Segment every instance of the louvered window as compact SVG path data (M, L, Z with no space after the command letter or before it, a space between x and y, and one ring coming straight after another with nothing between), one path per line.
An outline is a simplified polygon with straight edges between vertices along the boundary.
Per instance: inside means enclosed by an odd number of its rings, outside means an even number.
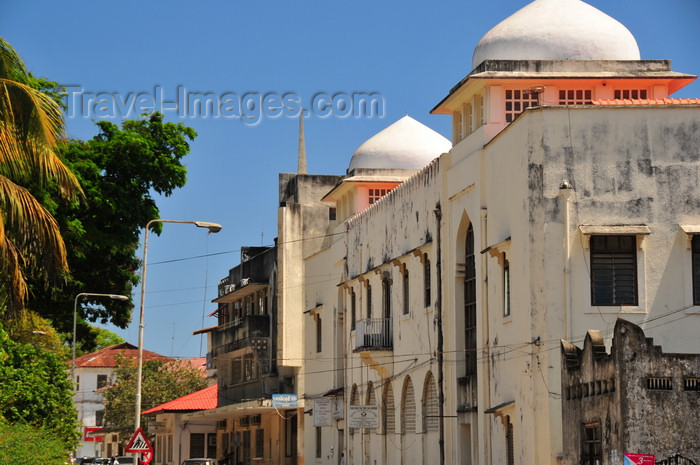
M402 403L402 433L415 433L416 429L416 419L415 415L416 409L414 391L412 383L409 377L404 387Z
M383 410L384 432L390 434L395 432L395 406L392 385L388 384L385 391L385 395L383 405Z
M617 236L591 236L590 252L592 305L603 306L626 305L637 306L637 274L636 251L636 236Z
M423 398L423 431L437 431L439 428L439 412L438 397L434 379L431 373L429 374L426 380Z
M466 376L474 376L477 374L476 351L477 346L476 331L476 271L474 251L474 234L472 225L470 224L466 235L465 252L464 303L465 325L465 348Z

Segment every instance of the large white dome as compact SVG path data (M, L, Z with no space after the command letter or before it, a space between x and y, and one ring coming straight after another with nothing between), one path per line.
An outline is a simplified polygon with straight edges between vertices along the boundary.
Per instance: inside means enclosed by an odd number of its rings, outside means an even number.
M419 169L424 167L438 156L450 150L451 146L450 141L438 133L409 116L405 116L366 141L355 151L351 159L348 171L358 168L403 169Z
M629 30L619 22L597 9L579 0L535 0L494 27L480 40L473 53L472 70L487 59L520 60L640 60L640 53L636 40Z

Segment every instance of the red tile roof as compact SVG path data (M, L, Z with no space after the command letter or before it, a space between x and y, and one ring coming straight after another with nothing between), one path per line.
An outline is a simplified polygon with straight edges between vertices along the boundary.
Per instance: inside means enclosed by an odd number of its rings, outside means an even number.
M594 100L591 102L595 105L608 106L627 106L660 105L700 105L700 99L696 98L666 98L662 99L621 99L599 100Z
M169 412L183 412L192 411L213 409L218 406L218 393L217 384L214 385L165 403L142 412L143 415Z
M138 355L138 348L131 344L127 343L123 343L104 348L95 352L75 358L76 367L115 367L117 354L124 357L136 359ZM153 360L161 360L164 362L171 361L171 358L152 352L144 350L143 355L144 361Z

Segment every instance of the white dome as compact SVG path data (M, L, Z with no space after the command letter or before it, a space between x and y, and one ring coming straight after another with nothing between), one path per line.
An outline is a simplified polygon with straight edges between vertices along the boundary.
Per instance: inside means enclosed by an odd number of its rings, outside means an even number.
M438 133L409 116L405 116L366 141L353 153L348 170L352 170L356 168L405 169L419 169L424 167L434 159L443 153L449 151L452 145L450 141Z
M640 60L640 53L635 38L624 25L597 9L579 0L535 0L498 24L482 37L473 53L472 70L487 59L522 60Z

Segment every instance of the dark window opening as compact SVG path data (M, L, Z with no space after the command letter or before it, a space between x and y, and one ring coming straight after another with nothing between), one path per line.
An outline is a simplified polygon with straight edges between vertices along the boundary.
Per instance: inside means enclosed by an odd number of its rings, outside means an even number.
M603 306L628 305L638 305L637 293L636 236L591 236L590 243L591 281L592 305Z
M602 464L602 457L601 428L599 422L583 423L582 440L581 463L583 465L598 465Z
M466 371L467 376L475 376L477 372L477 355L476 350L477 346L476 333L476 271L474 251L474 236L473 227L471 223L466 233L465 262L464 295L465 329Z

